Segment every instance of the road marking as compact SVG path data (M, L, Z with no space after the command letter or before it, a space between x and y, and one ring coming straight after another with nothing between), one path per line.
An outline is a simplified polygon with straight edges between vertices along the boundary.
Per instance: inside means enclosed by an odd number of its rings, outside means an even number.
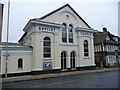
M74 80L69 80L67 81L59 82L48 84L42 85L38 85L34 86L35 88L47 86L54 85L58 84L71 82L76 81Z

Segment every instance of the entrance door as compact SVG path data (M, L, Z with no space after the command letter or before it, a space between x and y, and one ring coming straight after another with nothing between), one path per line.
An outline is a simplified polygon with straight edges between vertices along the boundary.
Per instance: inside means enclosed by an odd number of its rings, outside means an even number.
M75 69L75 52L73 50L70 54L70 61L71 69Z
M66 62L66 56L67 56L65 51L64 51L62 52L61 53L61 69L64 70L62 69L67 69L67 68L66 65L67 67Z

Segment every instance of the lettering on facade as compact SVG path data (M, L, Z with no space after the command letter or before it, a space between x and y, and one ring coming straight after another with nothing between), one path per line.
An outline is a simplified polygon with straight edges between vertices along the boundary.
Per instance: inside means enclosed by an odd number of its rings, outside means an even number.
M93 34L92 34L88 32L81 32L80 31L79 36L82 36L93 37Z
M39 30L41 31L48 32L55 32L55 28L47 27L45 27L39 26Z

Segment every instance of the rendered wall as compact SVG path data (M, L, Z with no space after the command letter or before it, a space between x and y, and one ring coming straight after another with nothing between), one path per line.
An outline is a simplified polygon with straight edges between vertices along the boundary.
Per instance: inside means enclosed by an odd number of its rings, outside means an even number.
M32 67L31 69L32 56L32 53L31 52L29 53L24 53L23 50L21 54L21 51L16 52L15 50L12 54L11 52L10 55L8 58L8 71L9 75L11 73L18 73L27 72L31 72ZM5 63L6 59L3 55L2 57L2 74L5 74ZM18 69L18 59L21 58L23 59L23 69Z
M77 26L87 28L89 27L75 14L68 6L60 10L49 16L42 20L44 21L57 23L61 24L65 22L64 21L65 19L66 23L70 23L73 24L74 27L79 27ZM66 17L66 15L69 15L69 18ZM58 19L58 17L59 17L59 18ZM71 23L71 21L72 21L72 22Z

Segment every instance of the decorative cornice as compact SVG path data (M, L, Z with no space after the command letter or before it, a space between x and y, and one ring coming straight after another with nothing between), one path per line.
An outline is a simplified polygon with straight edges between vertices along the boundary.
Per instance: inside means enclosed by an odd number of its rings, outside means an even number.
M13 53L17 54L18 53L32 53L32 51L30 50L9 50L8 52L9 54ZM7 52L4 50L3 49L1 53L4 54Z
M86 28L78 27L74 29L77 31L81 31L95 33L93 32L97 32L99 31L92 28Z
M23 31L27 31L30 26L36 24L43 25L52 26L60 28L62 25L60 24L53 23L49 22L39 21L34 20L30 20L27 24L23 30Z
M61 46L78 46L80 45L74 44L70 44L66 43L64 44L58 44Z

